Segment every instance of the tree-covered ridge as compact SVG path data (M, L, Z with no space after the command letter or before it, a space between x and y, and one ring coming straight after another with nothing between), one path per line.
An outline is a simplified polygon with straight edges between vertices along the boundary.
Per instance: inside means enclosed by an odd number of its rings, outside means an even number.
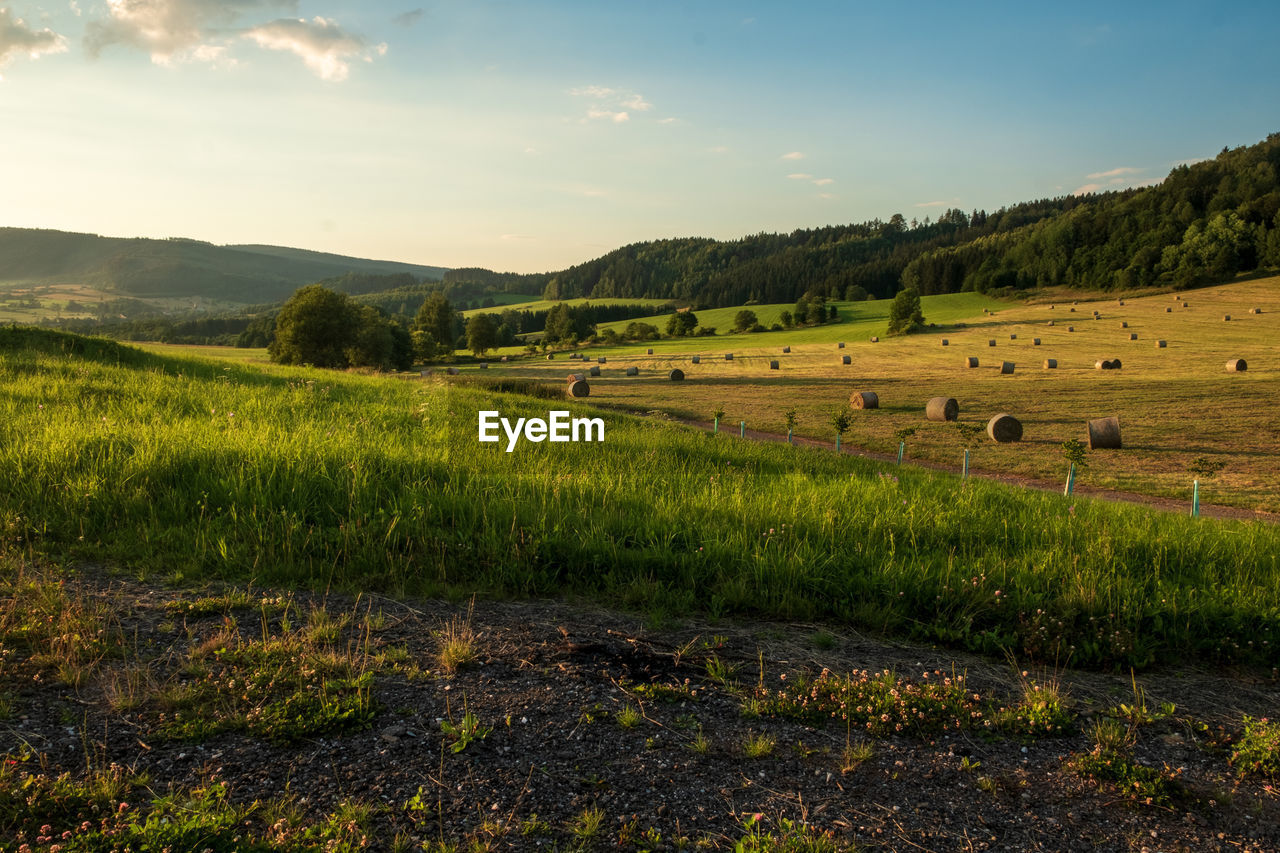
M1238 273L1280 267L1280 134L1273 134L1257 145L1222 151L1215 159L1176 167L1160 185L1143 189L1089 196L1063 213L1013 232L984 236L963 244L924 252L904 269L903 281L927 294L1006 287L1067 286L1089 289L1133 288L1160 284L1181 287L1227 279Z

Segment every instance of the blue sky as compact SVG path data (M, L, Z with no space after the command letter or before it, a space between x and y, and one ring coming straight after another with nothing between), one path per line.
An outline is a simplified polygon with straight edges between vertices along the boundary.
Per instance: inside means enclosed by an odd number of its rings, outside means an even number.
M0 225L56 228L122 236L187 236L221 243L260 242L455 267L475 265L524 272L562 268L628 243L677 235L723 238L880 218L933 216L948 207L993 209L1022 200L1157 182L1174 166L1280 132L1280 80L1273 63L1280 18L1278 4L1157 3L973 4L646 2L337 2L214 0L0 1Z

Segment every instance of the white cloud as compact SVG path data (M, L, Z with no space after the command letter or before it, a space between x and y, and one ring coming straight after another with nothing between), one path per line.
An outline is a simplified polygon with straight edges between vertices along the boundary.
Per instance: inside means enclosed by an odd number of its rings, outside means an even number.
M1076 188L1076 189L1071 192L1071 195L1076 196L1093 193L1103 189L1103 185L1096 183L1088 183Z
M1139 173L1144 170L1132 167L1118 167L1107 171L1093 173L1086 176L1088 179L1093 180L1105 178L1116 178L1126 175Z
M265 49L289 52L301 58L305 65L325 81L337 82L347 79L351 60L372 61L372 54L385 55L387 45L381 44L369 49L361 37L346 32L333 20L317 16L309 21L302 19L280 19L250 29L243 36Z
M836 198L835 194L825 192L817 194L820 199L832 199Z
M812 182L814 185L821 186L825 186L829 185L834 182L834 179L828 178L820 178L822 179L817 179Z
M60 53L67 51L67 41L65 37L47 28L35 29L27 25L23 19L13 17L7 8L0 7L0 67L4 67L15 57L24 56L30 59L37 59L44 55Z
M802 180L811 179L813 176L807 173L792 173L787 175L787 178L793 180Z
M135 47L147 51L154 63L163 65L192 60L198 48L207 44L226 44L235 34L234 26L242 14L266 8L295 8L296 0L107 0L108 19L90 21L86 28L85 43L91 56L96 56L107 46L118 44Z
M603 119L620 124L630 120L632 112L644 112L652 109L653 105L640 94L635 92L594 85L590 85L569 90L569 95L587 99L591 102L587 109L584 121ZM670 123L675 119L662 119L661 123Z
M917 203L914 206L918 208L922 208L946 206L950 204L950 202L944 201L929 201L931 202Z
M679 119L672 117L667 117L660 119L656 123L666 125L677 123Z
M792 151L781 156L780 159L789 160L800 160L806 158L804 153L797 151Z

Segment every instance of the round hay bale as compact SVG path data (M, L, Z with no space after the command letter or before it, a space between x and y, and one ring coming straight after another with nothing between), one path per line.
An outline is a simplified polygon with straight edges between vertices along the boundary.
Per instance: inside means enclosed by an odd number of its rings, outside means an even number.
M850 398L851 406L855 409L879 409L878 393L869 391L863 391L852 394Z
M1017 442L1022 438L1023 428L1020 421L1008 413L999 413L990 419L987 426L987 434L994 442L1001 443Z
M1054 310L1055 309L1055 305L1051 304L1049 307L1050 310Z
M684 372L678 368L673 368L668 375L668 379L671 381L683 381L685 377Z
M874 336L870 338L870 342L874 343L878 343L880 341L879 340L878 336Z
M1226 370L1229 372L1243 372L1247 370L1247 362L1243 359L1231 359L1226 362Z
M846 347L844 342L838 342L837 347L838 349L842 349Z
M569 374L566 378L567 382L571 384L577 381L582 381L586 378L584 374L573 373L575 374Z
M1074 332L1074 327L1072 326L1068 326L1067 329L1068 332Z
M700 364L700 356L694 355L696 356L692 356L691 362L694 364Z
M1223 320L1226 321L1230 321L1232 317L1228 314L1223 316Z
M1043 363L1043 369L1055 369L1058 367L1058 363L1056 359L1046 359Z
M590 392L589 385L584 379L579 379L569 383L567 389L567 393L569 397L580 398L588 397Z
M995 347L996 345L996 340L994 339L989 339L988 344L989 347Z
M1166 313L1172 313L1172 309L1170 307L1166 307L1165 310Z
M842 365L851 365L851 356L845 355L841 357L841 361Z
M1121 326L1122 329L1127 329L1128 325L1127 321L1122 321Z
M1076 311L1075 307L1069 308L1070 312L1074 313Z
M931 421L953 421L957 419L959 410L957 401L953 398L943 397L935 397L928 401L926 407L926 418Z
M780 369L780 363L776 360L772 360L770 363L770 370L776 370Z
M1130 333L1129 338L1129 340L1134 341L1138 340L1138 336L1137 333Z
M545 359L549 361L554 360L554 354L547 354Z
M941 339L941 346L945 346L944 347L949 345L949 343L948 339L943 338L945 339Z
M589 368L589 376L597 377L601 375L600 367L594 365Z
M500 361L505 363L509 361L509 357L505 355L501 357Z
M968 368L976 368L979 366L979 362L978 358L974 357L967 357L965 361L965 366Z
M1250 314L1257 315L1262 313L1262 309L1255 307L1250 309Z
M1121 368L1121 363L1119 359L1100 359L1095 364L1095 368L1101 370L1116 370Z
M792 349L788 346L782 348L782 353L785 354L789 354L791 350Z
M479 369L483 370L487 370L489 366L488 363L480 363L479 365Z
M1001 364L1000 374L1004 375L1013 374L1015 369L1014 363L1004 361Z
M1048 321L1047 325L1051 327L1055 325L1055 323L1053 320L1049 320L1051 321Z
M646 354L648 355L652 355L655 353L654 352L653 348L647 348Z
M1119 420L1116 416L1089 420L1087 425L1090 449L1122 449Z
M732 353L726 353L724 356L724 360L729 361L733 361L734 357Z
M1125 301L1123 299L1119 299L1117 303L1121 306L1125 305Z
M1032 340L1033 346L1040 346L1041 344L1041 339L1039 338L1033 338Z
M1010 340L1015 340L1017 339L1017 335L1015 334L1010 334Z
M1189 308L1189 304L1186 302L1181 302L1181 307L1185 308Z
M607 363L607 358L605 357L598 357L597 362L599 364L603 364Z
M454 376L459 374L458 368L454 367L448 367L446 371L447 375Z
M1164 340L1158 340L1156 343L1156 348L1166 348L1168 343Z
M1118 370L1122 369L1122 364L1120 359L1116 358L1111 360L1111 369Z
M627 368L625 372L625 376L638 376L639 371L637 367L633 366Z

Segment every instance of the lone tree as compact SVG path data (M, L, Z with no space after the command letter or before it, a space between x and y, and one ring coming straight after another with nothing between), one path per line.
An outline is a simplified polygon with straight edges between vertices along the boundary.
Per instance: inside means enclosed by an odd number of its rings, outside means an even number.
M498 341L497 324L491 314L478 314L473 316L467 321L466 328L467 347L477 356L483 356L486 351L495 347Z
M412 329L412 334L415 353L420 358L426 360L451 352L456 338L454 331L454 310L443 293L436 292L428 296L417 313Z
M924 321L921 304L920 293L913 287L906 287L896 295L891 306L888 330L889 334L898 334L910 332L923 327Z
M698 323L696 315L691 311L687 311L674 314L669 318L666 327L666 334L670 336L681 337L691 334Z
M752 311L748 309L744 309L737 312L734 321L734 331L739 332L750 330L758 324L758 319L756 314Z
M412 359L408 333L371 306L360 306L346 295L317 284L299 289L285 304L276 318L275 336L267 350L273 361L286 364L310 364L317 367L340 368L351 366L367 366L382 369L409 369Z

